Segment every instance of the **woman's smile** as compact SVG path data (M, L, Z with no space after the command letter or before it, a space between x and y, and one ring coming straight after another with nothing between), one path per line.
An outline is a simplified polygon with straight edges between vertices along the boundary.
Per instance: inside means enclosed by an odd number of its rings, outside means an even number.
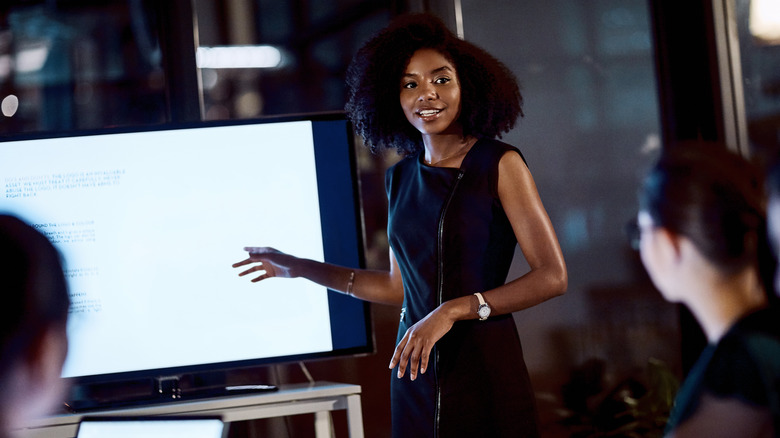
M444 109L429 109L421 109L417 111L417 115L422 119L427 122L431 121L436 120L443 110Z

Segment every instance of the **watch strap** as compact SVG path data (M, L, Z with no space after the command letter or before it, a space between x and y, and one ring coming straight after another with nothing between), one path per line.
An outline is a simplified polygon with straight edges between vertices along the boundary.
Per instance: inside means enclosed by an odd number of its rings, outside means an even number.
M473 294L477 296L479 303L477 313L480 321L485 321L489 316L491 311L490 307L486 302L482 294L478 292ZM486 312L483 316L483 309Z

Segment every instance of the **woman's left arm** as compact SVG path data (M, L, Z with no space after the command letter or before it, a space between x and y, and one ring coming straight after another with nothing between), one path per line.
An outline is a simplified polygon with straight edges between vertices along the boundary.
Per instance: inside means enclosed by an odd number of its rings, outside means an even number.
M521 250L530 268L528 273L504 285L482 294L491 307L491 315L510 313L534 306L551 298L561 295L566 291L568 284L567 270L561 249L552 224L544 207L529 169L519 154L512 152L506 152L499 163L498 195L513 229Z
M520 155L514 152L506 152L499 161L498 194L506 214L511 224L520 247L530 267L530 271L521 277L495 289L480 292L491 307L491 315L505 314L531 307L565 292L568 282L567 272L561 249L549 218L539 196L532 175ZM404 377L408 367L411 380L416 379L418 371L424 373L428 364L430 352L434 344L450 330L456 320L477 319L478 299L473 295L467 295L444 303L408 330L397 345L390 365L391 369L398 365L398 378Z

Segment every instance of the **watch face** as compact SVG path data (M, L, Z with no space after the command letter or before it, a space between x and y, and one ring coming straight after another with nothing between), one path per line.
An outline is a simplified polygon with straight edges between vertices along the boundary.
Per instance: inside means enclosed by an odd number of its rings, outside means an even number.
M486 304L483 304L479 306L478 311L478 315L483 319L487 318L489 316L491 311L490 307Z

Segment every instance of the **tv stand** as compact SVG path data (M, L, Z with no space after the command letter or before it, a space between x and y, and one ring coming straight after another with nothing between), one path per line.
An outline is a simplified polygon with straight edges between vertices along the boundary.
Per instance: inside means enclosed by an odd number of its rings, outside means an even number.
M85 417L98 415L103 416L120 415L124 416L173 415L220 415L226 423L283 416L315 413L316 438L331 437L331 425L330 412L336 410L346 410L349 438L363 438L362 412L360 394L362 388L358 385L328 382L315 382L313 383L280 385L276 391L178 401L108 410L97 410L81 413L55 415L34 421L25 429L17 430L15 436L26 438L74 438L80 420Z

